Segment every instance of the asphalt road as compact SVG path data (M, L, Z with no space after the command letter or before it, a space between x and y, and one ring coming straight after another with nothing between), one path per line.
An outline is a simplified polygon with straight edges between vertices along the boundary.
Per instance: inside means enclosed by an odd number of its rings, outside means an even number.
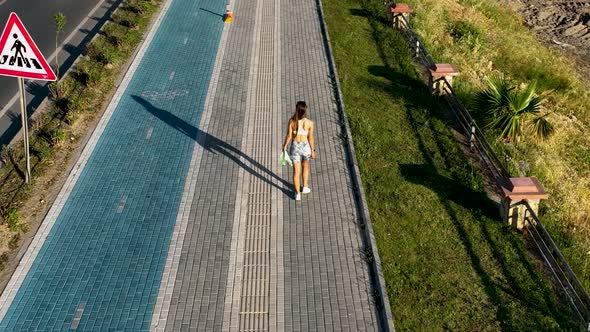
M0 25L3 30L11 12L17 13L38 47L54 69L55 67L55 59L52 54L57 53L62 73L73 64L75 60L81 53L86 43L93 37L120 2L119 0L0 0ZM18 99L13 98L18 92L17 78L0 76L0 145L9 143L21 127L20 111ZM45 81L26 80L28 114L32 114L48 93ZM64 31L60 33L58 42L60 51L56 52L56 34L53 21L53 15L56 11L65 14L67 20Z

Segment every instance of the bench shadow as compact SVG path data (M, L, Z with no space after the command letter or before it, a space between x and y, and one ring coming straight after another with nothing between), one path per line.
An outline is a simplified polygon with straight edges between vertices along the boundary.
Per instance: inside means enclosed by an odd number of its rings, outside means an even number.
M238 149L214 136L199 129L183 120L166 110L158 108L142 97L133 95L132 98L137 102L144 107L144 109L156 117L170 126L193 140L207 151L214 154L220 153L234 162L253 176L278 189L286 195L291 197L292 191L286 188L290 188L291 184L280 177L266 167Z
M490 200L486 193L481 191L477 191L455 180L439 174L437 168L430 164L423 164L419 165L413 164L399 164L401 173L405 179L413 183L424 186L436 192L441 199L451 201L472 211L476 211L480 214L493 219L497 219L499 215L497 210Z
M576 324L567 313L560 311L562 307L555 297L553 291L546 283L531 262L524 245L517 240L509 227L500 230L502 238L498 237L498 225L490 220L499 220L499 213L496 205L483 190L475 190L470 187L469 180L464 178L452 165L456 164L458 159L457 152L446 149L443 140L455 139L451 134L442 132L435 127L432 117L438 119L448 126L454 126L455 122L441 105L439 100L430 94L424 82L391 68L384 66L369 66L368 71L378 79L366 83L386 92L405 105L407 120L410 124L424 162L423 164L399 164L402 176L408 181L428 188L435 192L446 213L453 223L454 227L486 294L496 309L496 318L503 332L517 330L523 326L518 323L510 303L506 302L506 296L513 298L528 311L536 312L552 317L564 328L575 329ZM465 224L453 203L472 211L485 243L499 269L504 283L496 278L482 262L477 245L478 240L469 231L470 225ZM524 281L515 274L514 260L529 279ZM537 285L537 292L531 292L528 288L532 282ZM437 164L445 170L446 176L441 174L437 168ZM538 329L544 327L539 321ZM424 137L424 132L429 132L428 137ZM508 256L513 256L510 252L516 253L513 258Z
M367 10L360 8L352 8L351 10L350 8L350 13L352 16L363 17L367 18L369 15Z
M369 18L372 14L369 10L361 8L354 8L350 9L350 14L353 16ZM380 16L378 21L381 23L385 25L389 25L390 23L387 18L388 17L382 16Z

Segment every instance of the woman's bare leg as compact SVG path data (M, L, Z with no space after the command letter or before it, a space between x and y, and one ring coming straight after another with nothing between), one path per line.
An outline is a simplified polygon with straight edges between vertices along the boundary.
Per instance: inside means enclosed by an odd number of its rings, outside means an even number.
M296 194L300 192L300 187L301 167L301 163L293 163L293 170L294 168L293 177L293 183Z
M310 164L308 160L304 160L302 161L303 175L303 187L309 187L308 183L310 168Z

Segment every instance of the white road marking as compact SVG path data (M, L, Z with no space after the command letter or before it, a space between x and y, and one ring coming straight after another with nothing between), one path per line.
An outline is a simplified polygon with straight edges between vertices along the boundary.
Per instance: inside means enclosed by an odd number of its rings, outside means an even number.
M154 128L152 127L150 127L147 132L146 137L146 139L150 139L153 133Z
M123 195L121 199L118 203L116 212L119 214L123 212L126 203L127 197L127 195Z
M5 107L0 110L0 117L2 117L8 110L8 109L12 107L14 103L18 100L19 96L19 93L16 93L9 101L6 105Z

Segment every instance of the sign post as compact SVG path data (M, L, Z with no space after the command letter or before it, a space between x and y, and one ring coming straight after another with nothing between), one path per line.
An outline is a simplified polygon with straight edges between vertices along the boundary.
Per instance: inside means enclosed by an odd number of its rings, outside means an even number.
M26 106L26 97L24 85L24 78L48 81L55 81L56 77L48 63L39 50L21 21L15 13L11 13L7 23L0 37L0 75L18 77L22 123L23 139L26 162L25 182L29 184L31 176L29 146L28 124Z
M26 97L24 87L24 79L19 77L18 82L20 94L20 102L22 123L24 148L26 161L25 182L29 183L31 175L29 150L29 145L28 124L26 106Z

